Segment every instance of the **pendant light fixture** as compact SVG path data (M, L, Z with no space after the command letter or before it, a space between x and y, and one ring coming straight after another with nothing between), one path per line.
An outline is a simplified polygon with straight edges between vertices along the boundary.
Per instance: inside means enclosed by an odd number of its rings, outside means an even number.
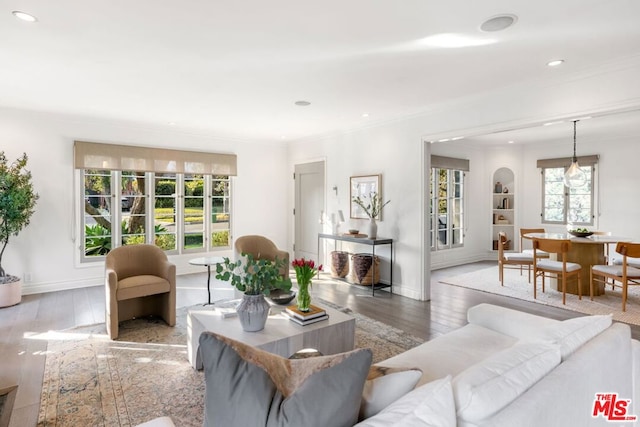
M569 168L566 172L564 176L564 185L570 188L574 188L581 187L585 185L587 180L586 174L581 169L578 163L576 152L576 125L579 120L574 120L573 123L574 127L573 146L573 153L572 162Z

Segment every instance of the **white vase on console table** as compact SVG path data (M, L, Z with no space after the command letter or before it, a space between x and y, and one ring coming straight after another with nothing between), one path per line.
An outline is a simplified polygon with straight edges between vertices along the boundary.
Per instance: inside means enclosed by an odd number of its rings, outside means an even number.
M375 218L370 218L370 219L366 226L365 225L365 229L367 236L371 239L375 239L377 236L377 224Z

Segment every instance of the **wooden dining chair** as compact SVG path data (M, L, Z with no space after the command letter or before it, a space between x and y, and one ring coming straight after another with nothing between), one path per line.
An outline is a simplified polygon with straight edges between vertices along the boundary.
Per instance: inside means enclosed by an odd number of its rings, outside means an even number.
M571 247L571 241L567 239L534 239L533 244L534 257L536 261L534 264L534 300L536 297L536 284L538 275L542 278L542 290L545 291L545 278L547 277L562 281L562 303L566 305L566 288L568 279L575 276L577 279L578 295L580 300L582 299L581 282L581 265L576 263L567 262L567 254ZM552 254L557 254L557 260L547 259L538 259L537 256L538 251L543 251Z
M520 251L525 254L529 254L533 257L533 248L531 243L531 248L525 248L525 242L532 242L531 238L526 238L525 235L532 233L546 233L546 230L543 228L520 228ZM538 258L548 258L549 254L543 251L539 251Z
M531 239L524 237L526 234L537 233L546 233L546 230L543 228L520 228L520 251L524 253L528 253L533 254L533 247L525 249L524 247L526 241L531 241ZM539 251L538 256L540 258L548 258L549 254L543 251Z
M594 288L594 281L607 284L610 279L613 287L620 287L622 290L622 312L626 311L626 304L629 285L640 285L640 268L631 266L627 257L636 258L640 257L640 243L618 242L616 246L616 252L622 256L621 264L607 265L593 265L590 270L590 294L591 300L593 300Z
M531 282L531 269L533 265L533 254L529 254L510 252L506 252L505 248L507 241L507 236L505 232L498 232L498 255L499 277L502 286L504 286L504 268L521 269L526 266L528 270L528 281Z

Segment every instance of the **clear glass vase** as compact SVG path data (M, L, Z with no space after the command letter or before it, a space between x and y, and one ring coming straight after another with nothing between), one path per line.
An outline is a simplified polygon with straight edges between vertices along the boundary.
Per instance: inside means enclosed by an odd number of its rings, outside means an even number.
M306 312L310 310L311 300L311 296L309 290L311 283L310 281L307 283L302 283L298 282L297 304L299 311Z

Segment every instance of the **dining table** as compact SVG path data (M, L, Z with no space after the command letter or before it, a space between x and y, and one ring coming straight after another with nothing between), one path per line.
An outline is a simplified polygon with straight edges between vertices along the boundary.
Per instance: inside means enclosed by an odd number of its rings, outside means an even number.
M590 270L592 265L601 265L606 264L605 249L605 245L614 244L621 242L628 242L633 241L633 238L599 234L595 234L585 237L577 237L567 233L529 233L522 236L530 240L540 239L571 240L571 246L567 254L567 261L579 264L582 266L580 275L581 289L582 296L588 296L590 293ZM577 282L569 281L565 292L578 295ZM604 283L595 282L594 285L594 295L600 295L604 294ZM558 291L562 292L562 280L557 280L556 287ZM550 254L552 260L554 254Z

